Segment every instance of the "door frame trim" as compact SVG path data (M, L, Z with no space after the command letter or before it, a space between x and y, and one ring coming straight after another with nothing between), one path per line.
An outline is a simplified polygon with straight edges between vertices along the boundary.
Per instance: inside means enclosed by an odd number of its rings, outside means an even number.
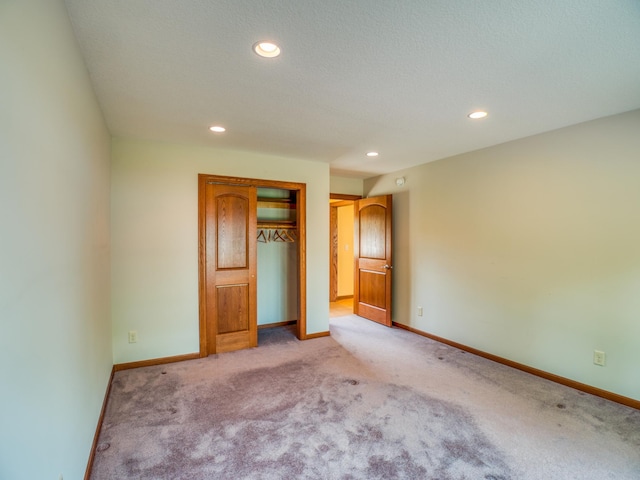
M306 276L306 184L302 183L215 175L210 174L198 174L198 260L199 282L198 290L199 302L199 333L200 357L206 357L208 351L206 293L207 288L206 281L206 201L205 192L207 183L217 183L231 185L248 186L258 188L275 188L294 191L296 198L296 222L298 229L297 251L298 255L298 315L296 333L298 339L303 340L309 338L306 332Z

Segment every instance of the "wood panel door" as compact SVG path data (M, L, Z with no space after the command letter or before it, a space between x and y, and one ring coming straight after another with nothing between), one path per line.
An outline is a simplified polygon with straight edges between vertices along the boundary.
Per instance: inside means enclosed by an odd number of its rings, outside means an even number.
M392 195L387 195L359 200L354 203L354 253L355 263L354 314L391 327L392 279Z
M205 231L206 319L207 355L257 346L257 248L256 244L257 224L257 191L255 187L216 184L207 184L205 195Z

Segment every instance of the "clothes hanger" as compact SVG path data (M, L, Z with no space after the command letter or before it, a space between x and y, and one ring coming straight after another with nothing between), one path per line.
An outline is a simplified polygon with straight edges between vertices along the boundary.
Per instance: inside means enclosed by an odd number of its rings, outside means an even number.
M291 230L285 229L282 232L283 238L285 242L289 242L290 243L295 242L295 240L291 235Z
M285 242L287 241L282 235L279 230L278 231L277 229L273 231L273 235L272 240L278 242Z

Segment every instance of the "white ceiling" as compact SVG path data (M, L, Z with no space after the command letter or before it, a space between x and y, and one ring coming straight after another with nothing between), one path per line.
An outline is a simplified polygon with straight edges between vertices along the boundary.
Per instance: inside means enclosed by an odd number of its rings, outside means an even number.
M365 178L608 115L640 108L640 2L636 0L133 0L65 0L72 22L110 131L114 136L200 144L273 154L330 163L333 173ZM283 52L276 60L257 57L250 48L257 40L277 41ZM490 117L474 122L465 116L474 109L487 109ZM215 135L207 130L212 123L225 125L227 133ZM381 152L375 160L364 156L370 149Z

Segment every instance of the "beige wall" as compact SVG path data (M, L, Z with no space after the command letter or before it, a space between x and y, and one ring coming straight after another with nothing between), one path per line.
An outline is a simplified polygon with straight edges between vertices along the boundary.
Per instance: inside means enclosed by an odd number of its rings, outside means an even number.
M349 195L363 195L363 179L334 176L330 176L330 192L333 193Z
M328 306L329 168L327 164L203 147L114 139L112 147L112 304L114 362L119 363L198 352L198 283L197 174L202 173L307 183L307 333L328 331ZM130 345L126 334L130 330L138 331L138 342Z
M79 479L83 477L112 365L110 316L109 309L109 136L75 42L63 2L50 0L0 1L0 290L0 478L15 480L52 479Z
M364 181L366 195L394 193L395 237L395 294L394 321L562 376L636 399L640 399L640 204L640 110L558 130ZM607 366L595 366L592 361L594 349L606 351ZM396 188L394 179L405 175L407 184ZM416 316L417 306L424 306L424 317Z

